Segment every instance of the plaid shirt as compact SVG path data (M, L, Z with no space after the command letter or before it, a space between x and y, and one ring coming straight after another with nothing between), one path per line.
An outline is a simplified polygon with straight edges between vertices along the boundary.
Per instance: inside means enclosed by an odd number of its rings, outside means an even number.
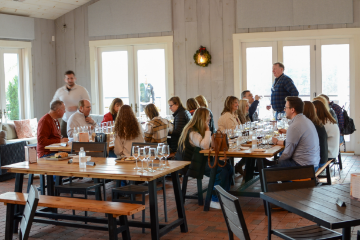
M300 95L292 79L283 73L279 78L276 78L272 88L271 91L272 91L271 96L271 103L272 107L276 112L280 112L284 111L284 108L286 103L285 98L288 96L296 96Z
M169 132L171 133L173 129L173 125L166 119L159 117L154 117L153 119L146 124L145 133L144 131L145 138L145 142L160 143L166 143L167 141L167 137Z
M342 108L338 105L333 102L332 102L329 104L331 108L335 111L338 121L338 124L340 129L340 133L344 132L343 131L344 125L344 118L342 110Z

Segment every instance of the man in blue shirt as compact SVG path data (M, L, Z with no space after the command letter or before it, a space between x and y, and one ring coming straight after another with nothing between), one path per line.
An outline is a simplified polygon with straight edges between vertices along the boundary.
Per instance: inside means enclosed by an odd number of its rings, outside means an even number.
M267 107L268 111L272 107L275 112L276 112L275 117L276 121L277 119L277 115L280 113L284 113L285 99L288 96L296 96L300 95L292 79L288 76L284 74L284 70L285 68L283 64L279 62L277 62L273 64L273 73L275 77L275 80L271 90L271 107L269 106Z

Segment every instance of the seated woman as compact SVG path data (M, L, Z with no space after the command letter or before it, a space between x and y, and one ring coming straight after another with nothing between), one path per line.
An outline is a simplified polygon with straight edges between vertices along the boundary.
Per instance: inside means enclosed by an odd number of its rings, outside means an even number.
M237 115L237 111L239 107L239 100L237 97L233 96L229 96L225 101L224 106L224 108L218 121L218 130L223 131L227 129L235 129L236 126L240 124L240 121Z
M208 108L208 104L206 99L203 95L199 95L195 97L195 99L198 103L200 107L204 107L208 109L209 111L210 113L210 119L211 117L209 124L209 128L212 133L215 133L216 129L215 130L214 118L212 113L210 109L209 109Z
M187 101L186 106L187 110L189 111L192 116L193 116L193 115L195 111L195 110L199 108L199 105L197 101L193 98L189 98Z
M106 114L105 114L103 119L101 123L112 121L115 121L117 114L119 110L123 105L123 101L119 98L114 98L112 102L109 107L109 112Z
M328 160L334 159L338 157L339 151L339 145L340 131L335 119L331 116L330 112L327 110L325 106L321 101L316 100L312 102L314 104L317 116L324 126L327 134L328 140L327 138L328 148ZM324 165L324 162L323 164L318 166L320 167Z
M170 109L173 113L174 120L173 127L173 131L168 135L171 137L168 141L170 148L170 150L172 153L177 151L178 146L178 142L184 127L190 120L192 116L191 115L188 111L184 108L180 98L176 96L174 96L168 100L169 107Z
M139 122L138 122L132 109L129 105L125 105L121 107L115 122L115 129L114 131L116 136L114 146L114 151L117 156L130 156L131 154L132 142L144 142L143 131L141 126Z
M328 103L327 99L320 95L318 96L314 98L313 97L313 101L316 101L317 100L323 103L327 111L329 111L331 115L336 121L337 124L338 122L337 116L335 112L332 108L331 109Z
M240 120L241 124L245 124L247 122L251 122L251 120L249 116L249 103L247 99L243 99L239 100L239 108L237 112L239 120Z
M159 113L154 104L151 103L145 106L145 112L146 116L150 119L150 121L146 123L145 131L144 132L145 138L145 142L158 143L166 143L167 141L167 137L168 133L171 133L173 129L173 125L166 119L163 118L159 116Z
M199 153L200 150L205 149L209 149L211 141L211 132L209 128L209 124L210 118L209 110L205 108L198 108L193 117L187 125L185 126L183 131L179 140L179 148L176 154L176 160L184 160L191 161L189 168L189 177L196 177L205 175L209 177L210 175L210 169L207 162L207 157ZM219 185L228 191L230 189L230 185L233 174L233 170L231 165L228 161L224 167L218 167L214 186ZM221 209L217 196L213 194L211 204L210 202L210 207L218 209ZM222 166L224 164L221 160Z

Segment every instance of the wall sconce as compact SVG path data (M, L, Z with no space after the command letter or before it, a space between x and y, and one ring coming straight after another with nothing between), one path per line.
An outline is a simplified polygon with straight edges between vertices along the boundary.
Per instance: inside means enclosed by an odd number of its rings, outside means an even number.
M211 56L209 52L207 51L205 47L201 46L200 47L196 52L193 57L194 60L196 65L203 67L207 67L211 62Z

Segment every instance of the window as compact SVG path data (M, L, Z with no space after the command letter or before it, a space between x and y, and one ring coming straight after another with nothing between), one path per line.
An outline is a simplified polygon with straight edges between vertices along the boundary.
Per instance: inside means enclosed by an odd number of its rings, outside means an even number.
M95 76L92 76L92 83L97 87L98 91L92 91L92 96L98 97L100 105L96 108L96 101L93 97L94 110L101 114L108 113L110 104L114 98L121 98L125 104L130 105L133 109L137 116L145 115L144 110L147 104L154 103L159 111L160 115L164 116L168 113L167 106L167 101L173 94L172 59L172 37L161 37L157 38L128 39L96 41L91 42L90 52L94 51L97 56L97 64L92 65ZM99 74L95 74L96 70Z

